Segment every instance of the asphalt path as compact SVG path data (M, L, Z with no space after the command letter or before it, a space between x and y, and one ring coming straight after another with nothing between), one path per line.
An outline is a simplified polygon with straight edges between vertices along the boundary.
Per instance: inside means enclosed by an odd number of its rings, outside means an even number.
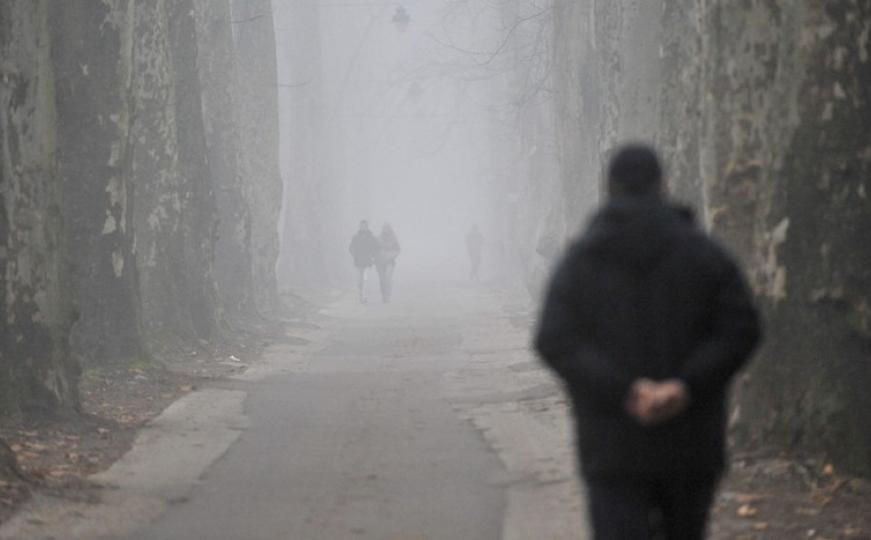
M455 315L462 307L446 291L430 290L390 305L357 305L348 300L333 307L319 346L286 362L286 368L237 385L249 394L244 406L249 425L225 454L206 470L190 494L172 504L160 518L130 538L137 540L207 539L216 540L296 539L469 540L500 538L506 501L503 466L471 423L457 415L445 393L445 373L462 370L469 357L460 349L463 320ZM271 362L281 365L284 360L278 350Z

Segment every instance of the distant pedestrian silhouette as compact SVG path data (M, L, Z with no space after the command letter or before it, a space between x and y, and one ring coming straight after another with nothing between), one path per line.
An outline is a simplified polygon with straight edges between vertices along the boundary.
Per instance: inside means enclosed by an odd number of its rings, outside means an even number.
M358 232L352 238L349 248L355 266L357 271L357 284L359 301L364 304L368 301L365 292L365 288L367 276L367 269L373 265L380 250L380 246L378 241L369 229L367 220L360 221Z
M620 149L610 163L608 174L609 200L596 214L583 236L570 247L553 275L540 318L535 345L542 358L564 382L573 404L582 474L588 486L591 519L596 540L645 540L656 537L672 540L694 540L704 538L708 512L725 459L726 395L731 379L750 356L760 337L760 324L748 288L734 260L693 223L691 212L668 203L662 195L661 167L653 150L636 144Z
M385 303L389 303L392 297L393 283L393 276L397 259L401 251L399 243L391 224L385 224L378 238L379 244L379 251L376 261L376 267L379 277L379 282L382 299Z

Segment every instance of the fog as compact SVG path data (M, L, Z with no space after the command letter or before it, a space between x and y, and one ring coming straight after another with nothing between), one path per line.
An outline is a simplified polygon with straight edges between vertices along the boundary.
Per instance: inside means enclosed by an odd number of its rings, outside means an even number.
M871 363L871 269L869 191L871 187L871 2L849 0L77 0L0 0L0 538L411 539L580 538L586 529L569 408L599 401L609 420L678 422L693 407L719 415L710 435L729 425L728 445L738 451L715 507L713 537L864 538L871 529ZM622 186L603 177L616 150L631 140L654 148L628 154L658 181L646 184L679 211L650 207L626 222L630 244L597 232L589 256L603 256L606 284L598 287L589 268L563 271L554 309L540 308L551 274L594 213ZM660 265L658 256L691 246L706 233L734 257L726 272L690 265ZM767 337L720 407L731 375L756 335L756 307ZM646 271L673 267L697 272L624 295ZM701 439L679 438L683 448L648 453L684 459L686 449L716 455ZM646 218L660 216L684 233L655 242ZM376 236L390 223L401 246L392 283L394 239L355 234L364 219ZM703 321L657 303L675 292ZM604 226L623 221L623 201L602 212ZM583 315L588 307L605 310L549 325L547 313ZM644 440L691 434L675 423ZM636 468L646 453L614 442ZM470 246L483 243L483 263L476 277ZM609 429L578 442L619 441ZM715 389L712 400L686 393ZM626 254L632 271L614 270ZM588 393L567 400L563 388Z
M497 258L503 248L491 191L494 187L490 84L485 68L475 69L473 57L447 45L448 40L484 50L498 46L498 20L477 20L475 25L456 25L459 16L469 16L469 7L459 14L455 3L417 1L400 4L379 2L321 2L308 8L317 11L319 42L308 42L306 54L313 55L305 70L297 67L305 62L294 47L300 43L290 33L299 29L299 2L276 2L274 15L278 53L279 104L282 122L282 172L288 197L294 197L295 178L304 173L286 143L293 140L299 112L312 113L294 104L301 94L323 113L324 142L312 158L324 169L322 181L330 199L315 216L329 225L324 250L331 267L329 273L338 282L353 283L351 261L346 248L360 220L368 220L376 235L384 223L392 224L403 248L397 272L397 281L453 280L468 277L468 264L464 236L471 226L478 225L486 240L485 274L493 276L498 268ZM478 5L478 19L496 13ZM410 20L404 25L395 19L405 12Z

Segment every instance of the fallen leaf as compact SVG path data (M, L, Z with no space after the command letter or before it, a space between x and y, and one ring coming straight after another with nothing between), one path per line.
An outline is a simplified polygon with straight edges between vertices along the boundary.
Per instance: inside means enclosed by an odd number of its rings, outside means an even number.
M769 524L766 522L758 522L753 525L753 528L758 531L764 531L769 529Z
M826 464L823 468L822 473L827 476L831 476L834 475L835 471L834 466L831 464Z
M193 390L193 385L183 385L178 387L179 391L184 392L189 392Z
M736 513L739 517L746 518L752 517L756 516L759 512L758 508L753 507L748 504L744 504L738 508Z

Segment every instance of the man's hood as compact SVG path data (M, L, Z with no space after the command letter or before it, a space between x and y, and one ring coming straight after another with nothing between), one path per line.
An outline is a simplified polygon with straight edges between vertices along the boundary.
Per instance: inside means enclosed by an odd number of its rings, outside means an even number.
M644 271L654 267L675 249L694 226L693 211L686 207L673 205L657 200L633 200L621 199L611 201L595 215L583 240L589 254L598 259Z

